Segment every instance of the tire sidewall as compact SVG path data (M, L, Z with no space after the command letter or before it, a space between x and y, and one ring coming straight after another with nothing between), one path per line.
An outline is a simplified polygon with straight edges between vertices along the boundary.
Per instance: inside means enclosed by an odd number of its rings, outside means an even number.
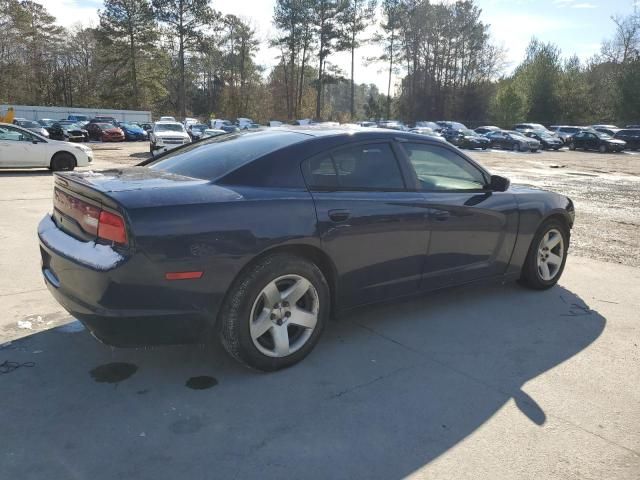
M300 257L286 254L275 254L264 259L244 273L232 287L231 293L226 300L218 320L220 336L223 344L229 353L249 367L264 371L273 371L291 366L306 357L317 344L329 315L330 301L329 288L323 274L317 266ZM266 285L277 278L289 274L300 275L312 283L318 294L319 308L317 324L312 334L304 345L291 355L279 358L270 357L260 352L254 344L250 334L250 317L253 306L257 297Z
M62 152L57 154L52 158L51 162L50 167L52 171L73 171L76 165L76 161L74 156L70 153Z

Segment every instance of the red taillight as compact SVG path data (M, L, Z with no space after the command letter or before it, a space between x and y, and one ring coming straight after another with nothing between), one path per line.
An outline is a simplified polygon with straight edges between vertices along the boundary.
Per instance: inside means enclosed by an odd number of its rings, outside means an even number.
M54 208L77 221L81 228L86 232L92 235L97 235L97 231L100 211L99 207L93 205L83 201L78 198L63 192L56 187L54 190Z
M102 239L121 244L127 244L127 235L124 220L120 215L109 212L103 210L100 212L98 226L97 236Z

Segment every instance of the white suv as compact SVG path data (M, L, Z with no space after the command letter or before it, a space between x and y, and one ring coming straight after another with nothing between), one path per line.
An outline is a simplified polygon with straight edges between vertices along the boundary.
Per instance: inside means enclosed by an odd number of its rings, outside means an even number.
M150 152L153 156L162 153L192 141L185 128L181 123L168 121L160 121L155 123L149 137L150 139Z

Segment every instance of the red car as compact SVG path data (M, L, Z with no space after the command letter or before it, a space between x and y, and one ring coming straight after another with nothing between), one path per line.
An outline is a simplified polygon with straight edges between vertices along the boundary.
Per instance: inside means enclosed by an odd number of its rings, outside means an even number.
M88 123L85 127L89 134L89 138L92 140L100 140L104 142L118 142L126 140L124 133L120 128L108 123Z

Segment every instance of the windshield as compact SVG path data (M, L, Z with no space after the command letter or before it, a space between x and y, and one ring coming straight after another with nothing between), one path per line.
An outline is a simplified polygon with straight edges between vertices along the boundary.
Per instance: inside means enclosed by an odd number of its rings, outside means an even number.
M515 138L520 139L526 140L527 138L523 135L519 133L515 132L509 132L509 134L510 136Z
M154 128L155 131L160 132L165 131L184 132L184 127L180 124L156 124Z
M119 125L128 128L141 128L137 125L132 123L125 122L123 122Z
M207 126L202 124L198 124L196 125L192 125L191 128L192 130L196 130L201 132L207 129Z
M608 134L603 132L595 131L596 132L592 132L600 138L603 139L610 139L614 138L612 136Z
M464 129L460 131L467 136L477 136L478 134L472 130L468 129Z
M103 129L108 129L115 128L113 124L107 123L97 123L98 126Z
M33 121L27 121L20 121L19 124L21 127L26 128L41 128L41 126L37 123Z

